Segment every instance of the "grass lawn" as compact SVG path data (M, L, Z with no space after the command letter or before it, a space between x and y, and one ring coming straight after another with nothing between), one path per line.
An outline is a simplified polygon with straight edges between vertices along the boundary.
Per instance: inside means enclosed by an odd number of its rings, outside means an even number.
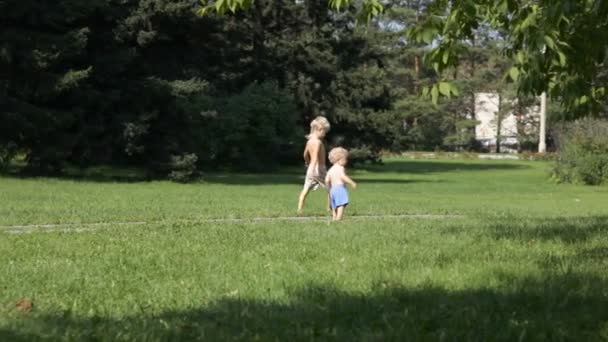
M293 217L304 169L264 175L207 174L202 183L184 185L165 182L120 182L107 178L68 179L0 177L0 340L108 340L272 340L365 340L498 341L537 340L608 341L608 187L557 185L547 180L548 163L524 161L388 159L384 166L372 166L350 173L360 186L353 192L344 223L330 224L324 219L305 221L209 221L213 218ZM323 191L310 194L305 215L326 216ZM438 214L463 215L457 218L371 218L361 215ZM10 225L60 224L50 228L14 228ZM102 226L88 225L97 222L109 223Z

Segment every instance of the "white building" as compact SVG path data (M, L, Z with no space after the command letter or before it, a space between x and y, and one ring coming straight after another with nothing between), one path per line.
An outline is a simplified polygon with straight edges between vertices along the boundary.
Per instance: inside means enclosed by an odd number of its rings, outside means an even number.
M539 115L540 111L539 106L534 106L526 109L524 113L514 113L512 109L502 114L502 119L500 123L500 139L501 151L506 152L517 152L517 147L520 142L519 137L523 134L535 134L538 130ZM475 118L478 122L475 128L476 139L485 147L491 150L495 148L497 140L498 126L499 107L501 103L499 94L495 93L475 93ZM506 103L511 107L512 101ZM523 132L518 131L518 129L523 130ZM503 106L505 101L503 98Z

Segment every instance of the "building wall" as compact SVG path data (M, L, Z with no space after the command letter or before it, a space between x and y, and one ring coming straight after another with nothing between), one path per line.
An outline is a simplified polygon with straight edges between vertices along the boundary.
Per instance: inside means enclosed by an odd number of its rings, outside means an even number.
M478 122L475 128L476 139L485 147L491 149L496 146L497 130L497 119L500 101L500 95L497 93L477 93L475 96L475 115ZM534 117L539 117L538 106L527 108L524 115L526 118L518 118L512 111L504 115L504 117L501 121L501 143L504 147L504 151L516 152L516 146L519 142L518 126L518 122L529 122L524 126L527 134L534 134L534 128L528 123L535 122Z

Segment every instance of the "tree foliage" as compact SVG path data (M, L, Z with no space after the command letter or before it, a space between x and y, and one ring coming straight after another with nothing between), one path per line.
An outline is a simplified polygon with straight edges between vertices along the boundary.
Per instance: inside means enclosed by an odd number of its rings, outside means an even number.
M503 90L506 86L500 75L508 73L522 81L532 75L522 67L511 69L513 56L501 53L512 45L508 33L487 23L471 30L472 38L449 47L438 28L446 19L436 1L419 0L355 1L244 1L138 0L134 1L96 0L85 3L73 0L50 2L0 0L0 168L18 154L25 155L30 170L46 173L61 171L66 165L87 166L105 164L144 167L151 176L166 176L186 180L195 177L199 170L228 167L239 169L259 170L287 163L300 163L299 157L309 120L318 115L327 115L333 126L328 139L330 145L341 145L359 152L361 160L372 159L382 150L433 149L463 150L476 148L474 137L474 92ZM595 76L598 85L607 77L604 69ZM441 66L432 63L438 55L441 50ZM551 40L560 48L560 39Z
M537 95L544 91L563 102L569 110L581 113L599 113L605 100L606 92L605 85L597 82L597 76L605 61L608 44L608 3L601 1L526 1L504 0L482 1L452 1L442 0L434 2L428 16L422 24L411 31L410 36L421 41L432 42L435 46L427 55L427 62L439 71L455 67L469 48L475 32L484 24L505 38L502 48L513 64L508 73L509 77L518 83L519 91L524 94Z
M438 73L457 66L470 48L476 31L485 25L506 38L502 48L513 64L507 74L512 80L517 81L520 94L537 95L545 91L563 102L567 109L584 115L588 113L596 114L604 109L608 90L603 83L599 81L597 76L604 66L608 44L608 3L604 1L585 1L571 0L549 1L521 1L513 0L463 1L435 0L429 6L424 20L410 30L409 38L432 46L425 59ZM329 6L337 10L358 4L359 18L367 21L381 13L384 7L379 0L354 1L350 0L329 0ZM201 14L212 8L221 13L251 6L254 0L220 0L201 8ZM425 90L436 104L440 95L449 96L458 94L458 88L452 83L441 80Z
M348 9L338 16L331 14L324 3L257 1L254 10L223 16L212 14L202 17L195 15L196 4L188 0L142 0L125 2L116 0L38 2L26 1L0 1L0 106L0 156L3 165L17 153L25 154L30 170L38 172L60 172L68 163L83 167L98 164L136 165L148 169L152 175L168 175L173 165L179 172L185 164L195 164L202 169L226 166L255 169L277 164L263 158L291 153L291 158L279 158L275 161L293 162L300 153L292 153L304 143L303 131L312 117L323 114L340 123L342 135L352 144L374 144L370 140L377 132L364 139L354 140L361 122L336 113L373 113L389 106L382 77L372 73L378 69L379 53L367 48L369 39L352 27L357 11ZM284 125L276 129L263 123L272 120ZM266 152L257 154L254 145ZM262 104L273 98L275 104ZM362 90L352 94L351 88Z
M213 0L215 1L200 0L201 5L198 10L199 15L205 15L211 11L221 14L228 12L234 13L238 10L245 9L249 9L254 4L255 0ZM358 14L357 18L361 21L368 21L372 18L378 16L383 10L383 6L378 0L364 0L359 2ZM353 3L349 0L329 0L329 6L339 11L350 6Z

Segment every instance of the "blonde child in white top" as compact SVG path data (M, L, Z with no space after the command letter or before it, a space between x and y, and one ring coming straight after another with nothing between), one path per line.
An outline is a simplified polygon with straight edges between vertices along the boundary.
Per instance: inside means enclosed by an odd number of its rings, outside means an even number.
M319 116L310 122L310 134L306 135L308 140L303 155L304 160L307 166L307 170L305 178L304 186L300 194L298 204L298 213L302 212L306 197L311 190L315 190L320 186L325 187L324 180L326 172L326 154L323 139L330 130L330 123L325 117Z
M345 166L348 160L348 151L342 147L332 148L329 154L329 160L333 165L329 170L325 178L325 184L330 190L330 201L332 212L332 217L334 221L342 220L345 208L349 203L349 198L347 189L345 184L349 184L353 189L356 189L357 185L350 177L346 175Z

